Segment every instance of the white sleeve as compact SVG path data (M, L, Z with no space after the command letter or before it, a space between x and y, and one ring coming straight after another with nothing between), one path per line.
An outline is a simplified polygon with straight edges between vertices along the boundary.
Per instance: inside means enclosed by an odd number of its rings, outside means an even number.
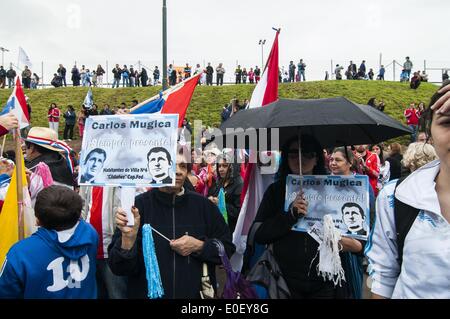
M376 218L374 227L371 233L365 249L365 253L369 260L369 274L372 280L371 292L387 298L391 298L392 294L400 272L400 266L397 260L398 256L396 237L396 231L394 213L394 191L397 180L388 182L379 194L376 203Z

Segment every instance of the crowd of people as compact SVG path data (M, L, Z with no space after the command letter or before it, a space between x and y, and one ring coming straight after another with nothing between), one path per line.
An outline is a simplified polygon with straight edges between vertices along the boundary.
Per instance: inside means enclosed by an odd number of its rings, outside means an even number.
M81 66L74 65L68 74L67 69L60 63L50 82L53 87L65 87L70 77L73 86L84 86L107 87L111 84L103 80L107 71L100 64L91 69ZM145 87L151 85L158 85L162 83L162 73L157 65L151 70L146 67L137 67L117 64L111 71L112 77L111 88L124 87ZM177 67L171 64L167 68L167 81L170 85L174 85L194 75L201 73L199 84L212 85L214 76L216 85L223 85L226 71L221 62L214 68L209 61L205 67L197 63L193 68L187 62L184 67ZM336 80L342 80L344 76L348 80L385 80L386 68L382 64L376 74L373 68L366 67L366 61L363 59L359 67L351 60L346 69L342 65L336 64L333 74ZM288 67L281 66L279 70L279 83L306 81L306 64L302 58L297 64L290 60ZM425 70L413 71L413 62L406 56L400 75L400 82L409 82L412 89L417 89L421 82L428 82L428 75ZM243 67L237 65L233 74L234 84L258 83L262 74L261 67ZM26 66L21 73L24 88L36 89L40 83L40 77ZM9 70L4 70L3 66L0 66L0 88L4 88L7 82L9 88L14 87L14 79L18 74L11 65ZM443 70L442 81L449 79L448 70ZM327 70L325 80L329 80L330 76Z
M138 188L132 212L135 225L128 225L129 219L121 205L121 187L78 186L79 158L75 151L65 152L57 146L66 144L58 139L58 124L62 113L53 102L48 111L49 127L32 127L23 141L23 150L38 229L32 236L17 243L9 251L0 276L0 298L146 298L149 292L147 282L148 274L144 224L151 222L153 227L167 236L169 241L160 236L154 238L165 298L199 298L204 264L206 264L215 290L217 289L216 267L221 260L213 239L220 239L229 258L235 249L231 239L241 210L241 197L248 160L244 153L231 149L220 150L206 139L203 131L199 137L202 147L189 150L191 144L185 140L176 157L176 186L159 188ZM287 174L323 175L368 175L372 226L368 242L343 236L340 240L340 257L343 265L356 258L368 258L373 297L394 298L450 298L447 272L449 266L450 178L449 132L450 108L450 82L446 83L432 98L428 108L421 102L416 110L414 103L404 112L409 124L415 131L405 152L399 143L366 145L324 149L312 135L302 135L301 156L297 137L286 142L277 153L277 172L269 176L271 181L259 206L254 224L258 224L254 237L258 244L271 246L292 298L361 298L361 293L351 289L352 281L349 267L345 269L347 281L342 286L338 286L316 274L318 243L306 233L290 230L308 211L308 201L301 195L296 197L288 212L284 213ZM65 119L64 140L72 140L74 125L78 123L81 137L86 117L117 112L106 104L102 110L84 108L77 113L70 104L63 115ZM394 211L394 198L408 206L404 209L416 210L408 236L400 243ZM14 165L15 155L7 151L2 159L0 169L0 200L4 200ZM246 105L235 99L223 109L222 120L226 121ZM17 118L10 114L0 116L2 134L18 126ZM32 171L42 162L47 165L53 183L47 183ZM224 193L228 220L226 224L220 209L220 192ZM92 166L104 163L106 155L98 151ZM185 118L182 129L191 130L189 122ZM238 164L232 159L240 156L244 161ZM433 276L423 273L422 269L431 269ZM373 100L372 108L381 106ZM69 160L75 169L70 170Z

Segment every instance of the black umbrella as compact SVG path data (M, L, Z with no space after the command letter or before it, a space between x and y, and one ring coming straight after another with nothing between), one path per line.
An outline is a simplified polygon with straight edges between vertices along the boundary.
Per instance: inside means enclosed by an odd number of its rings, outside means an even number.
M242 139L246 132L229 132L237 128L248 129L253 128L262 133L267 133L274 128L279 128L279 146L283 145L287 140L302 133L314 136L322 147L365 144L375 144L396 137L412 133L410 128L402 124L385 114L369 106L356 104L343 97L322 99L280 99L264 107L239 111L221 125L220 128L228 146L238 146L236 140ZM259 146L245 144L249 148L264 150ZM270 141L273 147L275 141Z

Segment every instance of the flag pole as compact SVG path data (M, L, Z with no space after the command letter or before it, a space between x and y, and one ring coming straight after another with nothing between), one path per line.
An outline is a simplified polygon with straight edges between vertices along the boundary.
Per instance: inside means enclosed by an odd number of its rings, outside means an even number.
M18 228L19 240L24 239L24 228L23 207L23 191L22 178L23 180L22 173L22 165L23 163L21 153L22 152L21 143L20 129L18 127L15 132L16 160L16 167L17 189L18 211Z
M3 140L1 148L0 157L3 156L4 149L6 140L6 135L7 137L6 133L3 138Z

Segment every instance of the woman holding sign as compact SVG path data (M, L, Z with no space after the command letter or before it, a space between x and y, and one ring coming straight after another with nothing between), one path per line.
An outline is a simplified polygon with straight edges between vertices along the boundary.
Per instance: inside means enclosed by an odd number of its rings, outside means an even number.
M332 281L324 281L322 277L318 276L316 270L318 263L318 258L314 258L317 253L319 245L308 233L293 231L292 228L298 220L307 214L308 204L302 195L295 199L289 212L284 212L287 174L300 174L298 136L286 143L282 149L281 163L278 173L278 181L270 185L266 191L259 207L255 222L262 222L255 234L255 241L260 244L273 244L274 256L278 263L289 288L292 298L296 299L303 298L312 298L329 299L337 297L337 292ZM302 174L307 175L326 175L325 165L322 148L314 138L303 134L301 138L302 148Z
M363 268L362 265L363 249L366 243L365 241L360 240L348 237L342 237L340 243L343 247L341 255L341 260L345 271L346 283L343 288L343 292L345 296L360 299L362 295ZM353 152L343 147L339 147L334 149L330 157L329 166L332 175L350 176L354 175L352 168L352 164L354 161ZM344 211L343 213L343 220L349 228L359 222L363 223L364 219L363 210L361 218L353 218L353 213L351 218L346 218ZM373 221L374 204L375 198L373 190L370 186L369 189L370 213L371 211L370 221Z

